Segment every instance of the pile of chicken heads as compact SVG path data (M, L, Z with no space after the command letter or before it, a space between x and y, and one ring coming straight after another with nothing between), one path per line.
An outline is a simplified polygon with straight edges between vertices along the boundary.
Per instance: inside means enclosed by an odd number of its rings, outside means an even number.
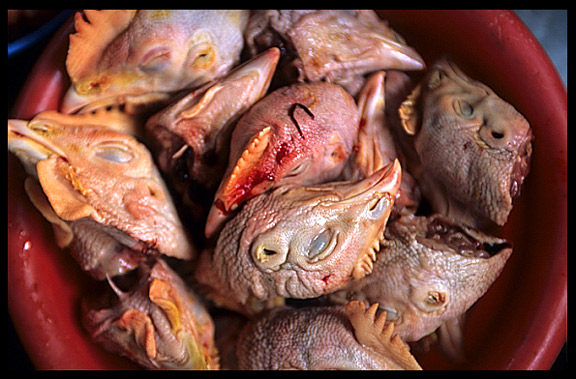
M71 83L59 109L41 112L31 120L8 120L8 144L29 175L24 186L31 201L53 227L56 244L70 253L87 274L107 285L105 294L87 294L82 306L82 324L96 342L146 368L247 369L421 369L411 349L436 344L452 359L465 359L462 347L462 324L467 310L486 292L499 275L512 252L511 242L485 234L488 225L504 225L529 170L533 136L526 118L484 84L470 78L448 59L439 59L427 68L421 56L373 11L311 10L87 10L76 13L65 64Z

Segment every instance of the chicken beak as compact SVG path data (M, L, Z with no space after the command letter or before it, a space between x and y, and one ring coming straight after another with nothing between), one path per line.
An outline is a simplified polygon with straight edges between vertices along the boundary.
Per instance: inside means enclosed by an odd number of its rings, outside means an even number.
M390 63L390 68L392 69L409 70L421 70L426 67L424 61L414 48L399 42L391 38L380 36L375 36L379 41L383 45L386 47L383 54L386 56Z
M131 109L139 109L136 107L141 106L145 109L150 104L160 103L163 104L168 102L171 97L172 93L154 92L147 93L138 90L137 88L132 90L128 88L116 91L117 93L110 92L109 94L103 95L96 94L84 95L78 93L72 85L65 95L62 101L62 113L68 114L83 113L88 113L99 109L124 106L126 113L132 112Z
M70 87L63 97L61 108L63 113L71 114L76 112L85 106L90 102L88 98L77 93L74 86L70 86Z
M12 119L8 121L8 144L9 150L20 158L29 174L36 176L36 163L49 157L54 154L62 157L66 157L65 153L47 137L50 133L52 127L43 122L33 121L28 122L21 120Z
M345 186L339 186L337 192L341 200L340 204L365 203L371 199L376 202L384 196L389 196L391 200L390 208L391 207L399 189L401 181L401 165L397 159L388 165L380 169L370 176L364 179Z
M373 263L376 259L376 254L380 247L380 243L383 237L383 232L395 201L396 195L399 189L401 180L401 166L397 159L388 165L383 167L367 178L339 188L338 194L343 199L335 203L337 207L346 209L346 214L356 214L358 222L364 225L367 237L366 244L353 269L352 275L355 279L359 279L372 272Z

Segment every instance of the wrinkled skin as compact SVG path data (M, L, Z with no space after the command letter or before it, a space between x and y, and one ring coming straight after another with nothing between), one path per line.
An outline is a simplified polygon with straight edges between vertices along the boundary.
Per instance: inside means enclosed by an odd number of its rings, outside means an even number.
M110 280L111 287L116 293L98 301L93 297L84 300L82 306L82 324L93 339L109 350L127 357L145 368L154 369L219 369L216 349L214 345L214 326L210 316L199 298L189 290L179 276L161 259L149 265L143 265L139 268L137 279L130 283L127 290L122 290Z
M222 78L190 93L182 99L153 116L146 122L146 130L155 147L156 157L160 170L169 177L172 184L183 198L185 203L194 209L198 215L206 216L207 208L205 203L211 201L226 167L229 153L230 134L238 118L266 93L279 58L279 49L272 48L238 67Z
M385 72L381 71L372 75L367 79L358 95L358 105L360 117L358 136L353 152L343 173L343 179L348 180L358 180L369 176L379 169L389 164L399 157L391 130L385 115ZM419 191L413 177L408 172L403 171L401 184L395 200L392 215L414 213L419 205Z
M357 134L359 117L357 107L353 98L341 87L330 83L317 82L315 83L300 83L281 88L267 95L253 106L238 122L231 136L230 156L229 163L221 183L216 193L206 224L206 236L212 236L220 229L223 223L237 207L247 200L269 189L294 182L303 185L323 183L338 178L342 171L351 152Z
M450 61L443 59L435 63L421 83L402 104L399 110L405 131L413 136L413 148L418 161L412 161L407 169L416 176L424 196L429 199L435 212L444 214L473 226L479 227L488 219L499 225L504 225L513 206L513 201L519 194L524 178L528 174L533 135L529 123L514 107L499 97L487 86L471 79Z
M278 46L287 51L282 65L288 80L294 80L296 75L299 81L313 81L324 80L342 85L352 93L356 93L362 81L362 76L370 72L389 69L410 70L422 70L425 66L423 60L414 49L408 46L405 41L371 10L348 11L338 10L264 10L253 12L249 20L245 35L247 44L253 53L271 46ZM291 68L297 72L293 74L289 72Z
M378 302L387 313L388 320L395 323L395 332L406 342L417 341L433 332L444 325L452 323L465 313L489 288L499 275L512 252L511 244L502 239L489 236L439 215L428 217L409 215L387 224L385 238L377 255L372 274L360 280L352 282L341 291L331 296L331 300L341 303L354 299L371 303ZM459 344L462 338L461 331L452 330L454 343ZM461 345L454 348L461 349Z
M238 62L243 45L242 34L247 22L249 11L172 10L86 10L83 14L78 12L75 17L75 33L70 36L70 46L66 60L66 67L72 82L72 86L63 100L62 111L66 113L75 112L82 108L85 112L98 107L114 105L119 103L140 104L166 100L171 93L187 88L197 87L224 74Z
M82 268L99 280L134 269L146 256L162 254L182 259L192 259L196 251L189 242L167 189L158 172L147 149L132 137L99 124L86 124L84 115L62 116L55 112L39 113L32 121L8 120L8 143L10 151L18 156L31 177L26 183L26 189L32 201L38 209L54 226L57 245L68 248Z
M401 180L400 164L396 161L366 179L356 182L330 183L313 187L284 186L250 199L238 214L226 224L219 237L214 252L207 250L202 253L195 277L204 287L205 291L216 303L249 315L282 303L284 298L312 298L335 291L343 286L353 278L360 278L371 272L374 259Z
M385 323L386 319L385 312L376 317L377 303L367 309L362 302L353 301L345 306L315 307L296 309L283 308L274 310L245 329L238 342L237 353L240 369L274 370L283 369L316 370L339 369L364 370L368 369L381 370L420 370L421 368L409 351L408 346L397 337L393 337L393 325Z

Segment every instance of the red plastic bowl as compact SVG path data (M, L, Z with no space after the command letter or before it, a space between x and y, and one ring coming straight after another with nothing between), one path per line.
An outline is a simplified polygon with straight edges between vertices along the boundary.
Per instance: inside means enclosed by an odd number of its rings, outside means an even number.
M514 252L501 276L487 293L469 312L465 334L465 350L469 360L465 364L455 365L433 352L417 356L424 369L549 369L566 340L567 318L567 97L566 90L546 53L520 19L512 11L412 11L392 10L379 13L418 50L429 64L438 56L448 54L471 76L486 83L517 108L531 123L535 136L532 169L506 226L497 232L514 242ZM34 365L38 368L114 369L134 367L131 363L104 351L90 340L79 324L79 299L96 284L80 271L70 257L55 246L51 229L29 202L23 191L24 174L18 162L9 153L8 216L8 296L9 309L18 333ZM39 60L22 91L11 117L28 119L41 110L56 109L69 83L63 65L71 26L69 22L53 39Z

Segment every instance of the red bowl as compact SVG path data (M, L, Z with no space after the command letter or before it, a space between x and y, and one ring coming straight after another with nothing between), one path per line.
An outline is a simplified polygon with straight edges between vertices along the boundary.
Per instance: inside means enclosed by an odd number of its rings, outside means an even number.
M430 64L437 57L447 54L468 74L492 87L497 93L516 107L531 123L535 136L532 168L506 226L495 232L514 242L514 252L500 277L484 297L479 300L468 313L465 335L466 364L453 364L434 352L417 355L423 369L549 369L566 341L567 319L567 95L565 87L544 50L520 19L512 11L412 11L378 11ZM24 173L18 161L9 154L8 213L8 300L10 313L20 338L36 368L109 369L134 367L129 361L106 352L91 341L79 324L79 299L97 284L80 271L71 258L54 245L51 228L29 202L23 191ZM63 94L69 85L63 64L72 25L70 21L53 39L38 61L20 95L11 117L26 119L43 110L58 108Z

